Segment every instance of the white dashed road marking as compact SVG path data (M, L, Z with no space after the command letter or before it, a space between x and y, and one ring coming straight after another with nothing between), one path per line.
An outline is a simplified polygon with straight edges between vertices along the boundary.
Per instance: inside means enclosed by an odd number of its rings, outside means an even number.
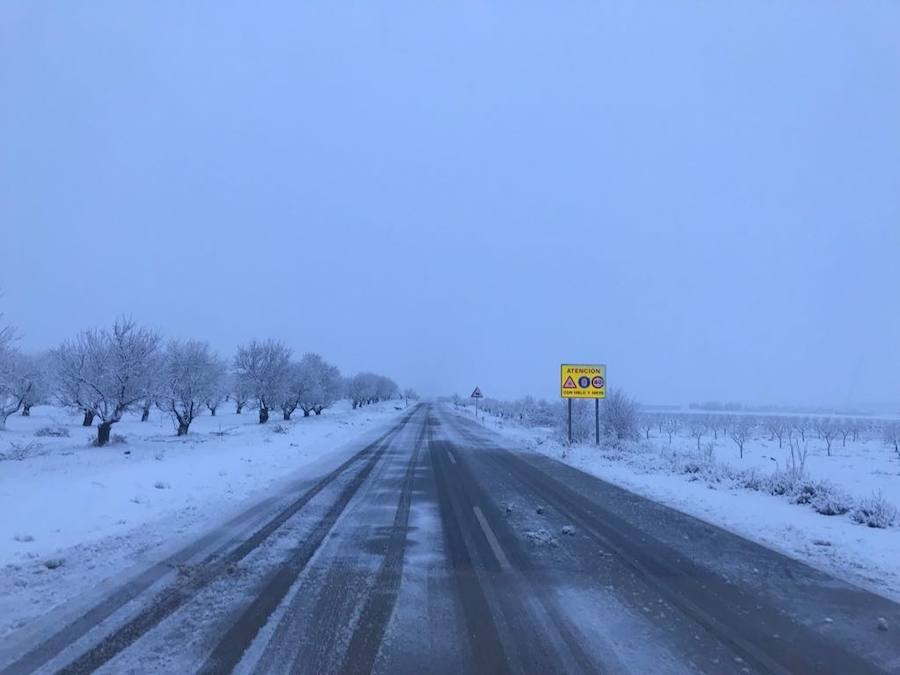
M484 516L481 510L478 506L473 506L474 513L497 560L503 569L511 569L511 566L496 537Z

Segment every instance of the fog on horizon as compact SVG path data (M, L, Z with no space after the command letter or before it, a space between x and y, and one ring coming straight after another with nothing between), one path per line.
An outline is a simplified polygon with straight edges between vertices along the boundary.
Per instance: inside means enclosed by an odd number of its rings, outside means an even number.
M316 350L347 373L372 369L431 396L480 388L490 397L557 396L560 362L606 362L609 382L648 404L716 400L775 404L900 407L900 274L900 5L888 3L650 4L638 8L599 3L497 3L265 5L96 2L5 4L0 11L0 313L18 329L22 349L36 352L124 313L170 337L206 339L225 357L248 338L280 337L299 353Z

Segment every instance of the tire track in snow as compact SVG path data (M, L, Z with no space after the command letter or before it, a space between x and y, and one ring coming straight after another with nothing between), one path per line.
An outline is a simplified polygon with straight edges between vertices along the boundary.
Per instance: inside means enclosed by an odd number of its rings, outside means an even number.
M92 672L126 649L143 635L192 599L196 593L226 573L228 568L239 562L256 549L317 495L351 468L385 447L386 442L400 431L411 416L412 412L384 434L330 472L232 550L220 558L221 552L213 553L198 565L199 572L187 583L178 582L158 593L148 607L59 671L65 675ZM144 591L164 574L158 573L139 578L139 583L127 587L93 608L80 618L3 670L3 675L15 675L31 672L45 664ZM177 554L171 559L176 565L188 557Z
M198 672L212 674L232 671L237 666L263 626L288 593L293 585L322 544L353 497L381 459L393 439L408 422L416 411L412 411L393 431L390 437L384 440L378 449L344 489L311 533L269 579L254 600L241 613L231 627L219 641Z

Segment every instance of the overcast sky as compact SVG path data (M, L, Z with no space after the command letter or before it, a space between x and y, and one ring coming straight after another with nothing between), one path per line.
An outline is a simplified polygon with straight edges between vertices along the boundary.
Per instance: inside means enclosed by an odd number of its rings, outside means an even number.
M891 1L843 2L374 2L115 2L5 2L0 9L0 309L18 327L26 350L50 347L82 328L107 324L124 312L172 337L204 337L225 355L249 337L281 337L298 352L317 350L348 373L373 368L426 393L469 392L477 383L489 396L557 395L559 362L606 362L610 381L649 403L707 400L841 405L900 400L900 4Z

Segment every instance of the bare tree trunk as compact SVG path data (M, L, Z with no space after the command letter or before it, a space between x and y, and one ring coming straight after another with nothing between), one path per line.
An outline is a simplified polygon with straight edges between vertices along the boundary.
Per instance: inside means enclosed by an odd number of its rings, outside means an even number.
M89 410L85 410L83 419L82 426L87 427L92 426L94 420L95 414Z
M150 407L151 407L149 403L145 403L142 411L141 422L147 422L149 419L150 411Z
M103 422L98 425L97 442L97 446L101 447L105 445L109 442L111 433L112 422Z
M283 420L286 421L290 421L291 419L292 411L283 410Z
M177 431L177 436L182 436L187 435L189 428L189 422L179 421Z
M259 423L262 424L267 422L269 418L269 409L262 407L260 407L259 412Z
M310 415L310 410L306 409L303 409L304 417L309 417Z
M32 406L29 404L25 404L27 405L23 405L22 416L28 417L31 413L30 414L31 408Z
M245 403L239 402L236 405L236 414L240 415L242 412Z

